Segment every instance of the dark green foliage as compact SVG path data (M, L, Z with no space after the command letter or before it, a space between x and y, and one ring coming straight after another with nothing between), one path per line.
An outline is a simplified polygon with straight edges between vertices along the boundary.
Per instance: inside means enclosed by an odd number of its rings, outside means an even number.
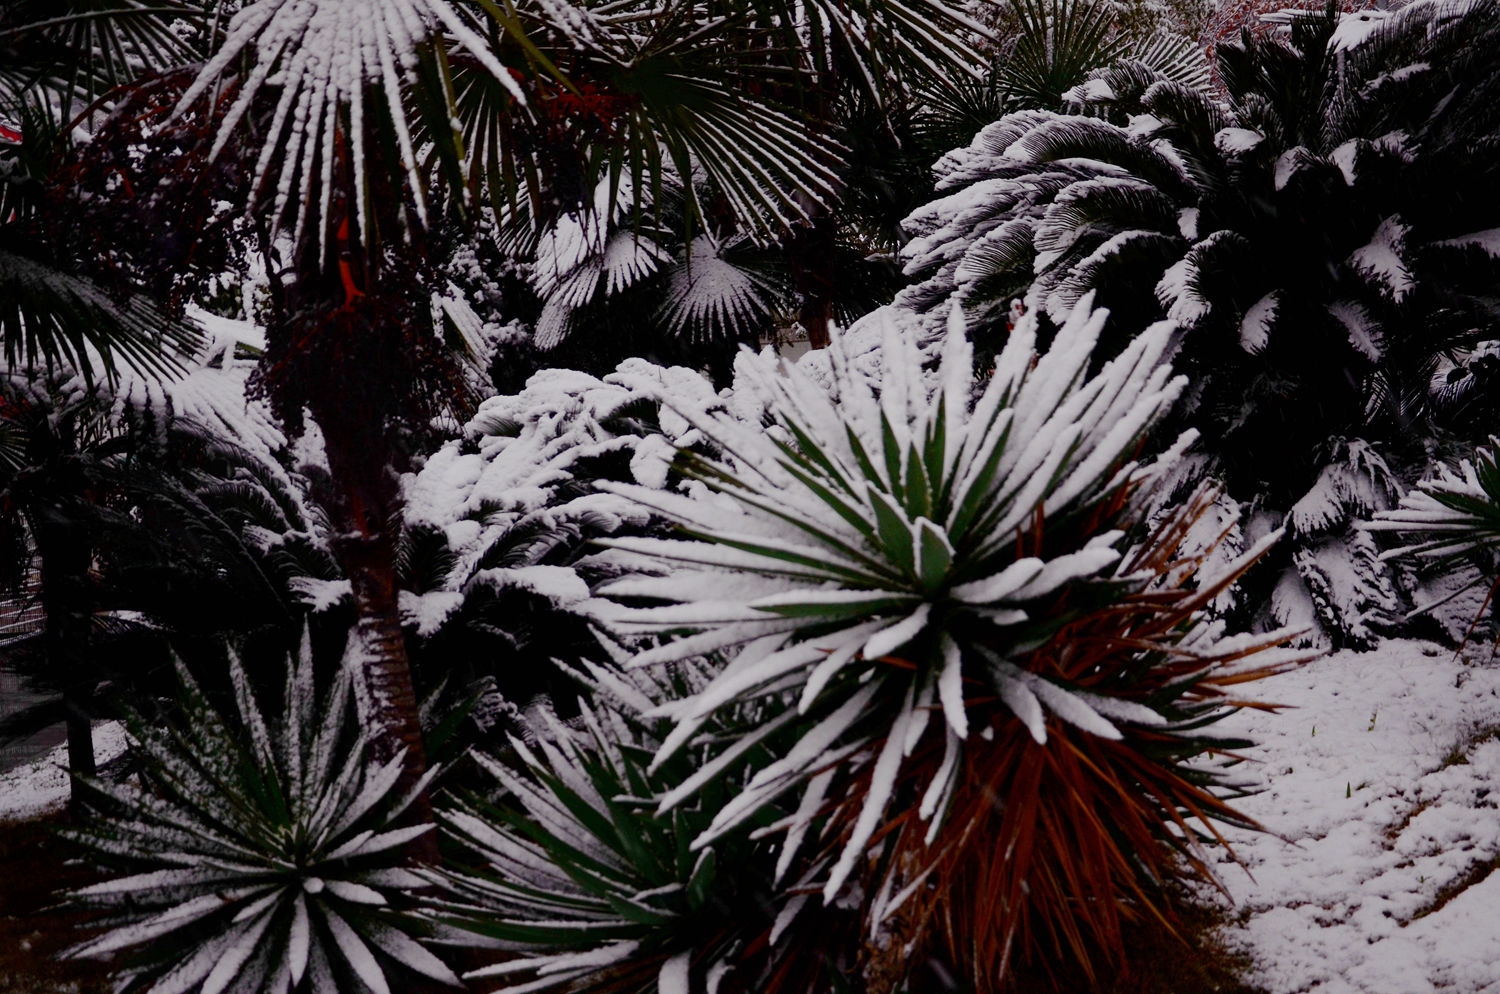
M388 994L391 982L418 976L458 986L453 973L413 938L424 930L412 916L410 891L422 883L406 866L406 844L433 826L401 827L400 817L417 793L396 791L402 756L374 765L367 754L368 738L349 720L354 707L347 669L324 694L315 688L310 650L305 642L300 658L288 668L277 725L269 725L237 658L229 658L236 713L226 717L209 702L182 666L176 711L165 724L131 718L147 790L91 782L102 816L69 834L102 862L129 874L73 892L70 901L107 911L106 931L74 947L69 955L99 957L129 949L129 959L116 974L122 990L176 990L213 994L228 989L286 992L293 989L332 994L359 986Z
M804 901L775 886L780 873L773 844L740 835L706 847L695 843L737 784L735 769L715 777L694 802L663 811L666 797L722 749L700 748L659 766L649 760L669 726L637 716L636 710L657 700L667 704L687 688L636 680L593 667L594 676L585 678L601 702L597 708L585 708L575 730L554 721L535 730L531 742L512 741L512 765L481 759L505 791L496 802L475 796L439 813L445 832L465 855L436 878L447 893L431 913L441 922L473 932L473 945L506 952L496 963L466 975L511 990L561 989L577 992L661 992L706 989L741 992L803 992L825 977L824 961L837 959L837 949L818 949L806 933L811 915L793 920ZM748 713L744 722L721 729L728 744L758 720Z
M1449 433L1479 441L1485 428L1469 414L1482 408L1483 353L1471 352L1500 326L1500 258L1489 233L1500 225L1495 157L1480 152L1494 139L1496 94L1500 92L1500 5L1484 1L1452 16L1426 4L1380 17L1362 41L1338 33L1338 12L1293 17L1284 31L1218 47L1227 100L1222 103L1128 60L1098 72L1078 93L1086 108L1107 119L1021 114L1003 119L937 165L942 199L915 215L906 271L918 281L901 299L939 319L956 300L975 321L977 339L999 348L1016 298L1055 323L1090 289L1115 317L1114 350L1123 330L1165 317L1182 329L1177 366L1194 382L1176 418L1201 430L1215 472L1235 497L1282 515L1307 500L1357 508L1324 485L1345 444L1373 444L1378 458L1401 471L1426 459L1422 438ZM1335 636L1365 642L1370 637L1347 605L1317 612ZM1397 605L1370 602L1369 622L1393 621ZM1368 510L1389 506L1389 493L1379 495ZM1329 538L1321 526L1306 537Z

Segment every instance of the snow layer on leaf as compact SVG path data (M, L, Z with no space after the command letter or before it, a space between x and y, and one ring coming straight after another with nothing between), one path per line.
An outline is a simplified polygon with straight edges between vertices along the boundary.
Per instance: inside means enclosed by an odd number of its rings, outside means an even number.
M1227 127L1214 134L1215 147L1223 154L1231 156L1249 151L1259 145L1266 137L1259 131L1238 127Z
M1405 261L1405 237L1409 229L1396 215L1383 220L1367 245L1353 251L1348 260L1349 264L1376 282L1393 301L1400 303L1415 285Z
M1255 302L1244 314L1239 329L1240 344L1248 353L1257 354L1266 348L1269 342L1270 330L1275 320L1279 304L1279 291L1272 291Z

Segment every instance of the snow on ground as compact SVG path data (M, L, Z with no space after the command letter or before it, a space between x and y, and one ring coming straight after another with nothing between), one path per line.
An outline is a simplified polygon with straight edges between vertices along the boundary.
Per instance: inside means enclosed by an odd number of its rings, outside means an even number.
M1233 901L1227 941L1249 953L1257 968L1252 980L1271 994L1500 994L1500 872L1500 701L1500 660L1490 661L1488 646L1469 646L1462 657L1431 643L1393 640L1370 652L1343 651L1250 687L1258 699L1293 705L1276 716L1244 711L1221 724L1259 742L1235 773L1258 784L1262 791L1237 805L1275 834L1227 833L1245 868L1227 862L1220 873Z
M62 744L41 758L0 774L0 823L31 819L61 809L66 803L70 792L66 744ZM96 764L102 765L115 759L125 751L127 740L123 725L118 722L106 722L93 726L93 740Z

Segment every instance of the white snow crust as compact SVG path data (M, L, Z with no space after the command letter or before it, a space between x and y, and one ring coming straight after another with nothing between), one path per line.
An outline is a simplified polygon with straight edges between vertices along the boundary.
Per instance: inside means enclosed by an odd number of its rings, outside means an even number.
M1271 994L1492 994L1500 991L1500 878L1493 863L1500 854L1500 799L1493 792L1500 770L1500 666L1488 661L1488 646L1471 646L1461 655L1431 643L1395 639L1365 653L1343 651L1251 686L1255 698L1293 705L1276 716L1245 710L1216 727L1257 740L1236 772L1259 793L1236 803L1241 811L1264 824L1266 834L1233 829L1225 833L1244 867L1225 860L1219 871L1230 895L1226 941L1253 958L1252 981Z

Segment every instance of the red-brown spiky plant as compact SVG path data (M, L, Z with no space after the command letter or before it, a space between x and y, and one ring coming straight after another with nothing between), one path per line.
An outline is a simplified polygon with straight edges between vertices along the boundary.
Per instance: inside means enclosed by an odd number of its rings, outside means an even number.
M1172 454L1147 467L1136 460L1150 429L1186 384L1162 363L1172 328L1150 327L1089 378L1089 359L1105 317L1084 297L1043 355L1037 355L1034 317L1021 319L978 397L971 388L972 350L955 315L935 378L923 380L913 335L885 327L879 379L855 368L839 342L830 351L832 386L745 360L736 395L759 400L776 425L772 430L686 409L682 415L733 460L683 456L679 464L723 500L619 487L682 525L684 539L623 539L611 545L650 558L655 573L618 581L606 592L638 601L601 614L624 632L669 636L634 657L633 666L673 665L714 650L728 658L701 687L649 710L674 722L651 762L656 769L684 750L725 742L705 730L732 705L760 715L711 771L760 742L765 750L691 846L702 850L743 831L786 834L775 875L788 902L859 907L864 911L863 987L871 994L894 992L941 937L982 992L1004 988L1013 962L1045 957L1120 962L1122 919L1162 913L1153 890L1182 873L1209 876L1191 825L1235 817L1190 758L1228 745L1199 733L1226 709L1233 683L1294 663L1294 655L1254 656L1279 638L1225 639L1204 610L1275 538L1271 536L1209 581L1187 544L1210 501L1205 493L1150 532L1141 488L1161 479ZM694 774L658 802L663 815L697 797L709 774ZM797 788L791 814L772 810Z
M936 838L929 839L932 822L919 816L918 790L907 790L874 845L882 855L868 894L908 896L888 902L865 950L865 982L869 993L894 991L925 952L940 951L980 993L1010 989L1017 966L1050 975L1071 964L1092 984L1103 966L1122 973L1131 967L1123 929L1131 922L1150 918L1175 935L1176 915L1164 898L1168 884L1189 879L1219 886L1204 841L1226 842L1213 823L1258 827L1231 807L1215 772L1190 760L1244 745L1205 734L1202 728L1235 707L1275 710L1275 705L1237 699L1237 685L1297 666L1309 655L1266 651L1283 643L1287 633L1195 646L1205 608L1250 566L1256 553L1245 557L1208 584L1194 584L1207 550L1187 558L1178 554L1185 538L1213 501L1205 490L1175 513L1138 549L1123 574L1147 578L1136 593L1068 619L1046 643L1012 662L1071 691L1126 703L1142 720L1132 721L1102 706L1123 737L1111 740L1049 714L1043 742L996 697L971 680L965 694L972 730L961 760L960 784ZM829 842L839 843L856 814L863 787L856 781L829 813ZM938 743L916 752L906 779L913 785L930 782L944 755ZM1051 606L1052 617L1069 617L1066 592ZM1039 552L1041 521L1021 541Z

